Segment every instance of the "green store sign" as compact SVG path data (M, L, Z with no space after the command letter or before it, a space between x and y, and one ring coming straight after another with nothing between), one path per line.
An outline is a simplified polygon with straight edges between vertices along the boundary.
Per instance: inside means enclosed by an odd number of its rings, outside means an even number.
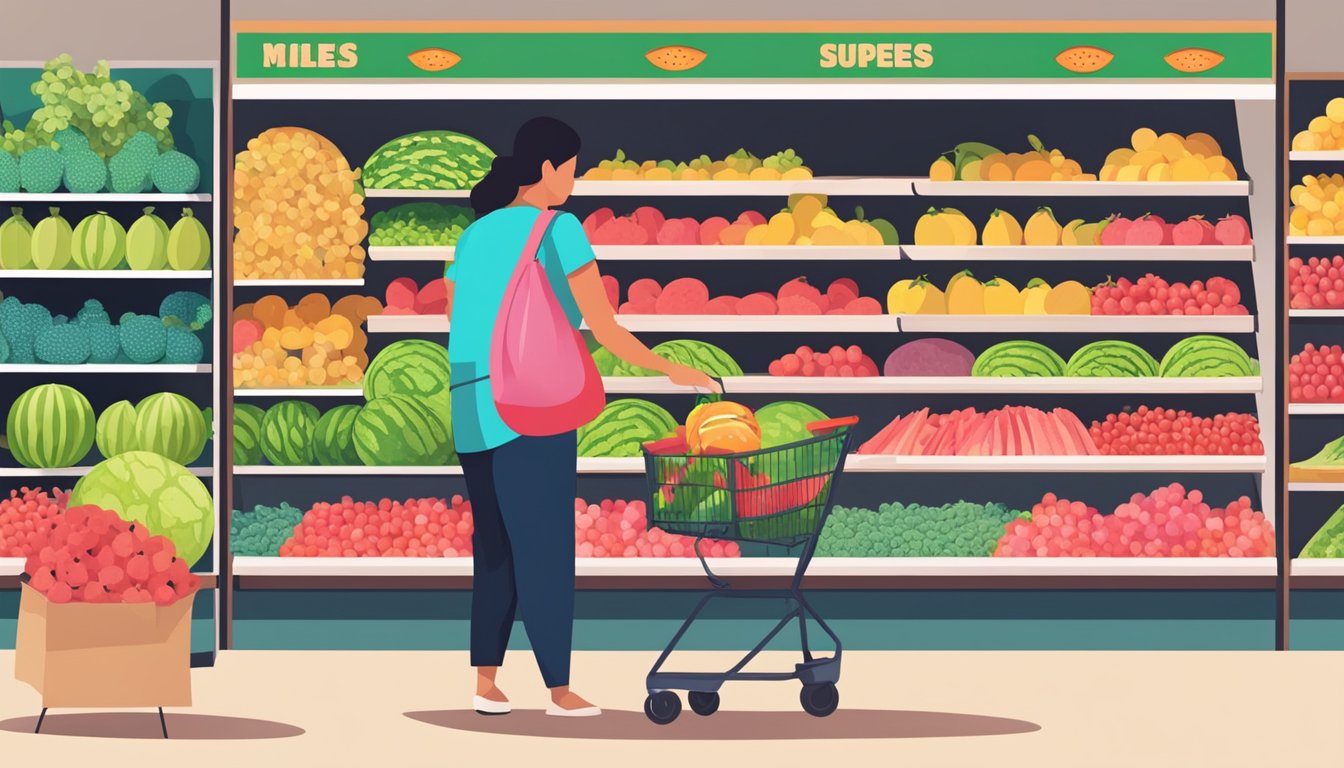
M716 32L376 32L320 33L238 32L235 45L238 79L591 79L634 78L661 79L775 78L786 79L919 79L1140 78L1269 79L1273 77L1273 35L1268 32L936 32L930 33Z

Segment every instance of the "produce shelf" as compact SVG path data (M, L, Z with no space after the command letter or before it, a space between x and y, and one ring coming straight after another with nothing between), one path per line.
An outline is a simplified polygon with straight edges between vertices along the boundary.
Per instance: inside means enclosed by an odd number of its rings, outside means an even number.
M447 262L454 258L455 246L369 246L367 252L369 259L377 261L414 262L426 261L433 262Z
M362 397L363 391L361 387L289 387L287 388L236 388L233 393L235 398L299 398L322 397Z
M1344 151L1335 150L1333 151L1289 151L1289 161L1308 161L1331 162L1344 162Z
M207 193L189 194L143 193L128 194L108 193L77 193L59 192L44 194L22 193L8 193L0 194L0 203L35 203L50 202L54 203L81 202L134 203L207 203L212 201L212 195Z
M0 374L10 373L37 374L152 374L161 375L184 374L209 374L213 372L212 364L90 364L68 365L40 364L0 364Z
M810 261L899 261L902 257L902 248L898 246L852 246L786 245L782 246L676 245L603 245L593 246L599 261Z
M466 199L470 197L470 190L446 189L413 190L405 189L385 189L366 188L364 192L365 198L453 198Z
M1267 462L1264 456L1076 456L921 456L852 454L846 459L845 471L850 472L961 472L1113 473L1233 473L1260 474L1266 471Z
M1344 483L1314 482L1288 482L1288 490L1291 492L1344 492Z
M0 478L21 478L25 479L55 477L81 477L88 474L93 466L78 466L65 468L48 468L0 467ZM210 478L214 476L214 469L210 467L188 467L189 472L199 478Z
M922 196L982 196L1005 197L1013 196L1062 197L1212 197L1216 196L1247 197L1250 192L1250 183L1246 181L1208 182L1165 182L1041 181L933 181L921 179L914 183L915 194Z
M647 181L643 180L617 181L579 180L575 183L574 194L581 196L623 196L656 197L687 196L696 197L719 196L783 196L806 193L839 196L909 196L914 194L915 177L815 177L810 179L787 180L693 181Z
M767 332L794 333L822 331L845 332L879 332L894 333L900 330L897 318L889 315L843 316L811 316L805 315L779 316L681 315L620 315L617 320L630 331L664 332ZM367 323L368 333L448 333L450 329L447 316L399 315L369 316Z
M964 393L1059 394L1253 394L1263 391L1263 381L1257 377L1196 378L1124 377L1001 377L883 376L846 378L828 377L741 376L723 378L724 390L730 394L887 394ZM687 394L696 392L695 388L673 384L664 377L607 377L603 379L606 391L619 394Z
M1289 317L1312 318L1335 318L1344 317L1344 309L1289 309Z
M1254 261L1254 249L1253 245L1235 246L1067 246L1045 247L1019 246L927 246L905 245L899 247L909 259L917 261L997 261L1088 262L1152 261L1173 262L1249 262Z
M900 329L904 332L1052 333L1212 333L1216 334L1251 333L1255 332L1255 316L1244 315L1148 316L1055 315L900 315Z
M287 477L310 476L441 476L462 475L461 466L380 466L376 467L364 466L292 466L246 465L234 467L234 476L264 476Z
M1289 565L1289 572L1292 579L1291 585L1293 589L1344 589L1344 558L1304 558L1300 557L1292 559Z
M1288 410L1290 415L1321 415L1344 416L1344 403L1289 403Z
M61 270L25 270L0 270L0 275L7 279L118 279L129 280L152 279L179 280L199 280L212 279L213 275L210 270L82 270L75 269Z
M9 577L17 577L23 573L25 562L25 558L11 557L0 557L0 578Z
M811 562L804 583L810 588L1054 588L1060 589L1136 587L1181 589L1198 588L1242 588L1272 585L1276 570L1275 558L936 558L817 558ZM235 556L232 571L242 588L265 589L324 588L466 589L471 586L472 558L296 558ZM696 558L578 558L575 565L579 588L593 589L699 588L707 582ZM785 582L792 577L797 560L790 557L708 558L711 569L740 587Z
M0 589L18 589L20 584L20 577L24 572L25 558L2 557L0 561ZM200 589L207 590L217 588L217 576L213 574L200 573L201 583Z
M1289 236L1286 238L1288 245L1344 245L1344 236Z
M234 287L297 287L302 286L325 287L363 287L366 281L362 278L338 279L330 279L312 278L310 279L240 279L233 282Z

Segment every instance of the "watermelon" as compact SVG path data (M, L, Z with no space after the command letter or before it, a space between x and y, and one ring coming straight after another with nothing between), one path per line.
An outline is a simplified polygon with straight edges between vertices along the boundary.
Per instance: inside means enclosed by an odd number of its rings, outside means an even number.
M604 347L599 347L591 353L596 367L600 375L605 377L617 375L615 372L618 367L625 364L612 353Z
M288 466L312 465L314 458L314 435L320 416L316 407L309 403L296 400L287 400L272 406L263 417L259 443L263 454L273 465Z
M71 257L78 268L89 270L111 270L121 264L125 256L127 231L117 221L105 212L98 212L84 218L74 229L71 240Z
M825 413L805 403L794 401L776 401L765 406L754 412L757 422L761 430L762 448L769 448L803 440L813 437L806 425L812 422L825 420L829 418Z
M418 132L393 139L375 151L363 166L362 179L365 187L377 189L470 189L488 173L496 153L477 139L460 133L439 130Z
M69 386L58 384L45 384L28 389L15 400L8 413L6 431L10 450L18 464L31 468L57 468L74 466L88 454L94 442L96 422L92 406L82 394Z
M135 408L139 450L157 453L179 464L188 465L200 457L207 439L205 422L200 408L187 398L176 393L162 392L145 397Z
M435 416L429 405L420 399L402 395L388 395L369 401L356 416L352 430L354 448L360 461L369 466L441 466L451 463L454 457L450 433Z
M395 342L379 352L369 365L365 373L363 389L366 400L370 401L390 395L402 395L425 401L437 415L451 436L451 399L449 391L450 369L446 347L439 343L420 339L409 339Z
M1030 377L1064 376L1066 368L1065 361L1054 351L1039 343L1025 340L1017 340L999 343L984 351L977 359L972 369L971 376Z
M724 350L710 343L696 340L671 340L659 344L651 349L654 353L672 362L699 370L715 377L742 376L743 371L739 364ZM663 375L656 371L631 365L618 359L614 365L612 376L654 376Z
M1171 347L1161 362L1160 375L1164 377L1206 377L1259 376L1259 364L1250 358L1244 350L1234 342L1223 337L1211 335L1198 335L1181 340Z
M1147 351L1130 342L1114 340L1102 340L1085 345L1074 353L1068 363L1065 375L1073 377L1155 377L1159 375L1158 363Z
M362 463L354 445L353 430L356 419L361 410L361 406L349 404L339 406L328 411L322 415L317 424L314 440L314 457L319 465L357 465Z
M641 447L643 443L667 437L675 431L677 423L670 413L661 407L646 400L629 398L615 400L607 404L599 415L578 430L578 455L590 457L637 457L642 455Z
M104 458L110 458L119 454L139 449L139 442L136 411L134 405L128 401L124 400L113 404L105 409L97 420L95 436L97 447Z
M265 412L257 406L245 403L236 403L234 407L233 422L233 461L235 465L252 465L259 464L263 456L260 439Z

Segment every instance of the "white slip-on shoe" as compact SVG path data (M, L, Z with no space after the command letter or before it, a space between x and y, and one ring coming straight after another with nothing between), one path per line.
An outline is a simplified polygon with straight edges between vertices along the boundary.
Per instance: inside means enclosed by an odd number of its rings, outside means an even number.
M566 709L552 702L548 706L546 712L547 716L568 717L592 717L601 715L602 711L599 707L593 706L582 707L573 709Z
M473 699L474 708L477 713L484 715L504 715L511 713L511 703L508 701L496 701L477 695Z

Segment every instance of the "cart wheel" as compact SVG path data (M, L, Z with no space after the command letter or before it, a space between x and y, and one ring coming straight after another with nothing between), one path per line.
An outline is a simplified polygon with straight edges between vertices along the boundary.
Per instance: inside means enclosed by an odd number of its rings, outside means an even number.
M817 717L825 717L831 714L837 709L839 700L838 690L834 684L829 682L803 686L800 695L801 704L805 712Z
M655 724L664 725L673 722L680 714L682 707L681 700L675 692L664 690L649 695L646 699L644 709L646 716Z
M718 709L720 705L720 696L718 692L709 692L691 691L688 695L689 704L692 711L701 716L708 716L714 714Z

